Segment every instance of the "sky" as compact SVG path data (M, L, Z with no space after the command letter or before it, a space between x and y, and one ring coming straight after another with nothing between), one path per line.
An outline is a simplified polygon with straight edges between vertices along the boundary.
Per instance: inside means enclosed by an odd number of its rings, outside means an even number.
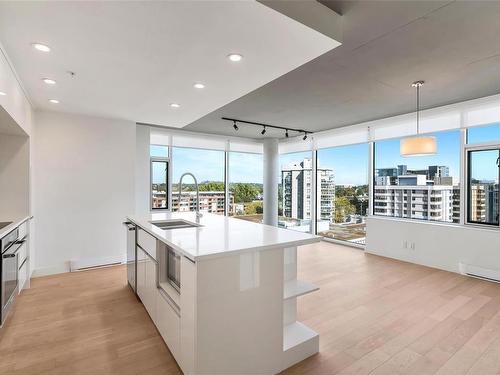
M444 165L450 167L450 174L458 182L460 163L460 132L457 130L433 134L437 137L438 151L436 155L425 157L400 157L400 139L375 142L375 168L390 168L405 163L409 169L425 169L431 165ZM368 184L368 144L361 144L318 150L318 161L320 167L333 169L335 176L335 183L341 185L357 185ZM174 182L178 182L181 174L187 171L191 172L197 177L198 181L224 181L224 152L220 151L191 149L185 148L172 148L173 176ZM247 182L262 183L263 177L263 162L262 155L239 153L230 153L229 170L230 182ZM488 180L498 180L498 169L492 164L494 159L491 153L484 152L473 156L473 177ZM468 132L468 144L495 141L500 140L500 123L489 126L472 128ZM308 151L280 155L280 167L312 157L312 153ZM163 167L159 166L153 169L153 181L157 183L162 181ZM159 156L167 156L163 146L151 146L152 155Z
M434 134L437 142L437 154L432 156L402 157L400 154L400 139L376 142L375 149L375 169L384 168L397 167L397 165L407 165L408 169L425 169L431 165L439 165L448 166L450 170L450 176L455 177L457 182L460 172L460 130L444 132Z
M188 172L193 173L199 182L206 181L224 181L224 151L177 148L173 147L172 152L173 182L177 183L183 173ZM263 155L255 154L231 152L229 155L229 179L231 183L238 182L259 183L263 183ZM164 175L161 165L153 169L153 182L158 183L164 181ZM151 155L156 156L166 156L166 151L161 149L161 146L151 146ZM186 182L189 183L193 181L186 177Z

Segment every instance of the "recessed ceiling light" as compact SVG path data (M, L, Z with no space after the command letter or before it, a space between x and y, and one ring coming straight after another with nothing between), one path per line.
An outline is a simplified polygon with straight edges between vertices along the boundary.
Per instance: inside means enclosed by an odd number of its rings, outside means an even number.
M46 45L39 43L33 43L32 46L39 51L46 52L48 52L52 49Z
M0 90L0 96L6 96L6 93L5 92L1 92Z
M194 88L201 89L205 88L205 85L201 83L196 83L192 86L194 86Z
M52 79L48 78L44 78L42 79L44 83L51 85L55 85L56 83L56 81Z
M175 108L179 108L180 106L180 105L176 103L172 103L171 102L170 107Z
M242 60L243 56L239 54L229 54L228 56L229 60L233 61L234 62L238 62Z
M59 104L59 100L55 99L49 99L49 102L55 104Z

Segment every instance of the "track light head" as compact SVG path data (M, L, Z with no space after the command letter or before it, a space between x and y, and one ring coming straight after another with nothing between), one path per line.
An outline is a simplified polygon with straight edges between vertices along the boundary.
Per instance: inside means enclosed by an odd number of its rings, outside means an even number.
M261 133L263 136L266 132L266 127L264 126L262 131L261 132Z
M303 140L305 141L307 138L307 133L304 133Z
M238 127L235 120L234 122L233 120L233 127L237 132L239 128Z
M286 138L290 137L289 136L288 130L287 128L285 134Z

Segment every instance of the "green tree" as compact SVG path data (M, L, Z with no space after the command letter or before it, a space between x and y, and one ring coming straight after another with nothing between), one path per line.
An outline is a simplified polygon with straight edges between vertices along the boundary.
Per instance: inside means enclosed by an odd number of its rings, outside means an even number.
M345 222L348 216L354 214L356 211L356 207L351 203L347 197L343 196L337 196L335 199L335 216L334 218L336 223L341 223Z
M201 184L200 183L199 190L202 191L223 191L225 190L224 186L224 182L214 181L209 181Z
M261 201L255 201L245 205L245 214L248 215L262 214L263 212L263 202Z
M253 184L249 183L235 183L231 185L231 189L234 195L235 202L237 203L250 202L257 199L258 195L260 192L257 186Z

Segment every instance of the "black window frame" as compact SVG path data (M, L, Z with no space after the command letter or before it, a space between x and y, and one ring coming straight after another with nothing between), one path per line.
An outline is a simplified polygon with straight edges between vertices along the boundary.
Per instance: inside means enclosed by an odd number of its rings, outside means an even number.
M483 147L480 146L476 147L466 147L465 151L466 169L465 183L466 187L466 207L464 207L466 211L466 224L470 224L484 226L493 227L500 227L500 219L495 223L491 222L487 222L477 221L471 220L471 191L472 171L471 154L475 152L494 151L498 151L500 161L500 144L498 145L494 145ZM498 168L499 193L500 195L500 165L497 164ZM500 199L497 198L497 212L500 212Z
M156 211L169 210L170 207L169 202L169 193L170 189L169 184L170 160L168 157L163 157L151 156L150 159L150 211ZM166 197L166 207L153 207L153 167L154 163L166 163L165 175Z

